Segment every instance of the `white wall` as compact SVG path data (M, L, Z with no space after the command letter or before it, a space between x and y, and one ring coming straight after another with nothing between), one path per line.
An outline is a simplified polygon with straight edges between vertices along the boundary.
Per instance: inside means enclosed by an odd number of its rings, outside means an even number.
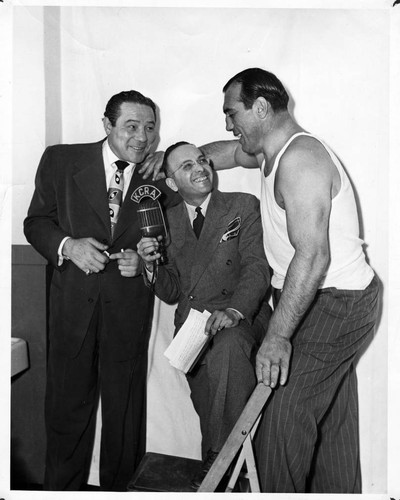
M360 435L364 493L387 492L388 302L392 286L389 280L389 215L398 205L394 184L398 178L389 165L389 111L390 29L393 18L389 9L343 9L193 8L73 7L51 8L18 6L13 9L14 22L12 142L13 166L12 244L25 244L21 226L33 191L33 179L42 150L48 143L97 141L103 136L101 119L106 102L113 93L133 88L153 98L161 110L161 149L178 140L184 139L198 144L231 137L225 130L222 109L222 87L233 74L247 67L259 66L278 74L294 100L294 115L302 126L323 138L340 156L353 182L360 202L364 235L370 262L382 281L384 290L382 314L377 334L358 365L360 404ZM198 423L191 407L184 380L163 360L162 352L171 337L173 309L157 302L160 311L155 316L150 356L148 448L152 450L195 457L199 455ZM219 174L221 190L240 190L259 194L257 173L238 169ZM173 432L177 419L186 423L182 430Z

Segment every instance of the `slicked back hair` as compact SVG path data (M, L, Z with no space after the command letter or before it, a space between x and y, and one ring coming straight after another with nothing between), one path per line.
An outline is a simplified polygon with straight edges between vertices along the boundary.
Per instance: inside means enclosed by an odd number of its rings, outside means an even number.
M249 68L237 74L228 81L223 88L224 94L230 86L234 84L241 84L241 89L240 98L244 105L245 109L250 109L255 101L258 97L264 97L270 104L274 112L287 110L289 97L281 81L273 74L265 70L258 68Z
M105 109L104 116L108 118L112 126L115 126L117 120L120 115L120 108L123 103L133 103L145 105L150 107L154 111L155 120L157 119L156 110L156 106L154 102L149 98L145 96L139 92L134 90L127 91L123 91L111 97L107 104Z

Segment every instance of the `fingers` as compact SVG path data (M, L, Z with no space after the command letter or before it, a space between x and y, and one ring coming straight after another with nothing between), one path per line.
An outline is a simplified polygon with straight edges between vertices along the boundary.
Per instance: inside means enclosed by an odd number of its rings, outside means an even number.
M215 335L216 333L224 328L228 328L234 326L234 321L225 311L221 311L215 310L208 319L205 328L205 333L208 335Z
M163 162L164 152L160 151L155 152L155 153L148 155L146 159L140 167L139 172L141 174L143 174L143 178L145 179L151 176L153 181L165 177L165 176L160 170Z
M220 322L219 311L214 311L208 319L206 323L205 329L205 333L208 335L215 335L220 328Z
M236 310L229 308L224 311L227 318L227 319L224 326L225 328L229 328L236 327L239 323L241 320L241 318L239 314Z
M121 276L126 277L134 277L138 275L139 273L139 266L135 265L125 265L119 264L118 266Z
M256 363L256 371L257 381L260 382L264 383L265 385L270 386L270 366L269 362L265 362L263 363L257 360Z
M88 238L87 239L88 244L89 243L97 249L101 251L102 252L108 248L108 245L102 243L95 239L95 238L90 237Z
M131 249L121 249L121 251L110 255L110 260L117 260L119 264L124 265L135 264L139 262L139 256L138 254L135 250Z
M270 370L270 374L269 379L270 383L269 384L271 388L275 388L277 386L279 378L280 370L280 365L276 364L272 364Z
M129 249L125 251L126 250L122 249L118 252L113 253L109 256L110 260L129 259L130 257L129 252L130 254L130 250Z
M140 272L140 262L138 253L132 249L127 249L120 252L110 255L110 259L114 256L113 260L117 260L118 266L121 276L126 277L132 277L137 276Z
M65 243L63 253L66 256L80 269L88 275L92 273L97 273L103 270L109 259L106 253L105 254L107 246L99 242L93 238L85 238L77 239L69 238Z
M98 263L104 265L108 263L110 259L109 260L109 256L108 252L104 251L102 252L96 251L91 254L91 256L94 262L92 263L94 264Z
M283 361L282 359L280 370L281 373L280 378L280 383L281 385L285 385L287 381L289 372L289 363L284 359Z
M272 388L286 384L289 373L291 350L291 346L290 342L283 338L277 342L276 338L271 341L264 341L257 354L256 361L256 374L258 382L262 382L266 385Z
M264 361L263 363L259 362L256 363L256 371L257 381L263 383L267 386L274 388L277 386L279 377L280 370L280 366L277 364L272 364L268 361Z
M87 269L93 273L97 273L104 270L105 266L109 261L109 256L108 252L104 251L94 250L89 252L88 258Z
M160 258L161 254L159 251L160 245L159 239L154 238L142 238L139 242L137 246L137 250L140 257L147 263L151 263Z

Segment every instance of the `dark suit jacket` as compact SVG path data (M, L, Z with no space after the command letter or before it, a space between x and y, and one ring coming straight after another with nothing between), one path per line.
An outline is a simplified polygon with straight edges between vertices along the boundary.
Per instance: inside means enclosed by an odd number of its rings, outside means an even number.
M25 237L39 253L47 259L54 269L51 285L50 302L50 338L54 346L64 350L72 356L78 352L94 310L97 301L101 300L102 309L108 335L113 337L110 345L116 359L126 359L137 356L147 349L148 323L152 310L152 294L144 285L141 277L127 278L121 276L116 261L111 261L103 272L88 276L67 259L59 268L57 251L61 241L66 235L75 238L92 237L110 246L108 251L112 253L127 248L135 249L141 236L136 210L139 205L130 197L139 185L155 186L164 193L160 198L176 200L175 194L166 186L164 181L154 182L142 179L140 175L134 173L120 213L113 242L111 238L109 211L101 141L96 143L52 146L47 148L42 157L36 177L35 190L24 226Z
M188 215L186 207L183 202L167 211L171 242L167 248L168 264L159 267L154 289L157 296L168 303L179 302L175 315L175 324L177 329L183 324L191 308L202 311L205 309L211 312L232 307L241 312L251 325L263 305L263 324L268 321L270 309L265 299L270 283L269 267L263 249L261 220L258 199L253 195L241 193L223 193L214 189L209 203L203 228L198 241L195 236ZM240 217L240 227L237 235L224 242L223 235L238 223Z

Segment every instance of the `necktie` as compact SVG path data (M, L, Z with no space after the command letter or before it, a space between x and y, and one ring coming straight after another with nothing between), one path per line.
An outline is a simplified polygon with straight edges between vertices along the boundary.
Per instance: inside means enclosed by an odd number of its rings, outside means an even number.
M195 212L196 210L197 215L195 219L193 221L193 229L197 238L199 238L202 228L205 219L201 211L201 207L196 207Z
M123 174L124 170L129 164L128 162L119 160L115 162L117 169L111 178L110 185L108 191L108 196L109 208L111 223L111 234L113 235L115 226L117 222L120 210L122 203L124 184L124 179Z

